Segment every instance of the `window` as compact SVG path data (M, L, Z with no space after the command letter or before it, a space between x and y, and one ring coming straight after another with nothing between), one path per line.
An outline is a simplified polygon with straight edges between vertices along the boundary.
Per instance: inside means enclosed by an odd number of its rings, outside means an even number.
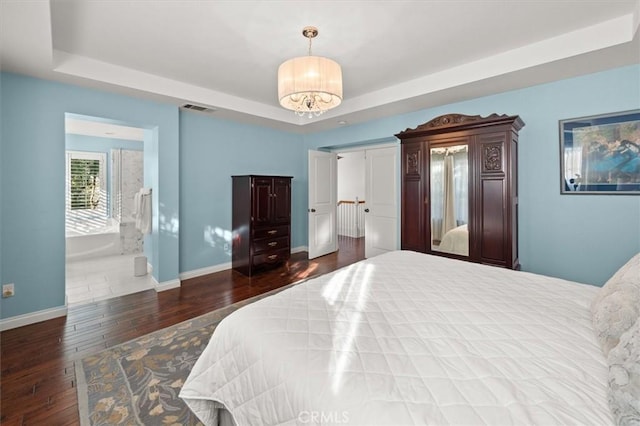
M71 158L70 163L70 207L72 210L81 209L89 209L96 210L101 201L100 180L100 173L101 169L99 160L81 159Z
M66 226L68 235L84 235L103 231L108 222L108 207L106 173L107 164L106 153L77 151L67 151L66 179L67 183L66 198Z

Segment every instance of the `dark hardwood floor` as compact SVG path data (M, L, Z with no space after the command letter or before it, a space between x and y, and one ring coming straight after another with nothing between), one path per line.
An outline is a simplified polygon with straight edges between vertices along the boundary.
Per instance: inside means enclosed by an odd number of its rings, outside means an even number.
M306 252L293 254L288 266L262 273L250 279L236 272L228 270L183 281L180 288L159 293L152 290L89 304L70 307L66 317L30 325L0 333L1 356L0 361L0 420L2 425L79 425L74 363L82 357L239 301L308 277L324 274L364 258L364 240L339 236L340 248L338 252L308 261Z

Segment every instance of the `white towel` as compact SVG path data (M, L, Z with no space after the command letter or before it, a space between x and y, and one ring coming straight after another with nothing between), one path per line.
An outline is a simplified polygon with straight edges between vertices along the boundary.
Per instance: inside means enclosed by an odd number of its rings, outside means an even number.
M136 223L136 227L138 227L138 222L139 214L138 212L142 210L140 205L141 199L141 192L139 191L134 194L133 210L132 214L134 219Z
M152 230L152 201L151 197L152 195L151 188L142 188L139 192L135 194L134 202L135 208L135 213L134 211L136 228L144 234L151 234Z

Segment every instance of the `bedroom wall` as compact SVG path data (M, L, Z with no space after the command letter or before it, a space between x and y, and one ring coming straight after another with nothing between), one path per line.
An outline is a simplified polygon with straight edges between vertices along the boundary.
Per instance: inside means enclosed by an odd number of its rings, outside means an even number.
M4 280L3 267L4 251L2 241L4 241L4 222L3 218L4 214L3 203L3 195L2 197L4 179L2 170L5 170L4 143L6 139L6 129L2 122L2 101L0 98L0 285L7 283L9 282ZM0 94L2 93L3 85L2 78L0 78ZM2 312L0 311L0 320L2 317ZM0 305L0 310L2 310L2 305Z
M2 160L0 197L2 205L1 276L2 283L15 283L16 293L14 297L0 300L0 315L2 319L35 313L53 316L64 313L65 297L65 240L64 235L65 145L64 118L66 112L94 116L133 124L150 130L149 134L157 136L145 141L145 153L154 153L154 159L149 166L154 173L149 183L156 189L154 203L154 233L149 239L153 246L153 275L161 283L177 282L178 274L178 111L176 107L109 93L7 73L0 73L2 96L0 100L2 136Z
M215 266L219 269L231 266L231 175L261 174L292 176L292 212L305 211L305 215L292 214L292 248L306 245L307 237L303 230L307 227L302 223L306 218L306 189L303 184L307 179L303 177L304 169L301 159L306 157L306 151L299 135L256 126L245 125L188 111L180 111L180 206L181 218L180 241L180 272L189 274L195 271Z
M394 134L444 113L489 114L495 112L521 115L526 124L520 137L520 259L525 270L599 285L640 248L640 196L559 195L558 119L640 108L640 66L633 66L424 110L304 136L182 112L177 107L105 92L0 72L1 99L0 158L0 282L16 284L16 297L0 300L0 319L64 307L64 113L69 112L125 122L148 129L145 133L145 175L153 178L144 184L157 188L154 199L154 234L145 240L145 246L153 246L151 257L159 282L176 282L180 272L228 265L228 252L207 242L205 231L230 228L229 196L226 200L231 174L256 173L285 173L293 175L293 247L307 245L307 149L394 141Z
M640 250L640 196L620 195L560 195L560 169L558 120L640 108L640 66L636 65L451 104L305 136L307 147L311 149L327 146L356 144L389 137L407 128L416 126L444 113L480 114L484 116L492 113L520 115L526 124L520 133L519 146L519 251L523 270L601 286L614 271Z

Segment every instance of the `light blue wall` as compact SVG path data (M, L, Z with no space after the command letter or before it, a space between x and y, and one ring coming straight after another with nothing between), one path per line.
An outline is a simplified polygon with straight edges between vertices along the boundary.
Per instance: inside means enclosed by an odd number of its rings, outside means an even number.
M357 143L389 137L409 127L414 127L442 114L459 113L484 116L492 113L520 115L526 124L520 133L519 146L519 211L520 261L524 270L601 286L613 272L634 254L640 251L640 196L606 195L560 195L560 169L558 120L640 108L640 66L629 66L618 69L452 104L306 136L305 141L309 148Z
M4 108L3 103L0 99L0 285L7 283L4 278L3 269L3 261L4 257L3 252L3 246L2 242L4 239L4 234L3 230L4 226L3 216L4 216L2 191L4 191L3 186L3 177L4 173L1 171L5 169L4 146L6 137L5 132L6 126L4 126L2 118L4 114L3 113ZM0 98L3 93L3 81L0 77ZM0 303L0 318L3 318L2 307Z
M162 283L178 278L178 237L176 227L161 226L168 218L178 218L178 107L171 106L104 92L2 72L0 79L2 94L0 102L2 134L1 202L2 206L1 277L2 283L14 282L16 286L16 296L0 301L2 318L63 306L65 294L64 272L65 264L64 236L65 146L64 119L67 112L106 118L150 129L157 125L156 174L150 183L158 190L155 198L157 221L153 236L158 254L153 260L154 276Z
M162 283L177 279L179 273L227 263L230 255L218 244L211 244L204 234L212 229L230 230L231 174L284 174L293 176L292 247L307 245L307 149L392 140L394 134L445 113L486 114L494 113L519 114L527 124L520 133L519 172L520 210L520 259L525 270L601 285L612 272L640 249L640 196L560 195L558 120L568 118L640 108L640 66L633 66L467 101L304 136L226 121L193 113L181 113L177 107L3 72L0 76L1 98L0 145L0 281L16 283L16 297L0 300L1 319L64 305L64 115L69 112L123 122L145 128L145 185L154 188L154 233L145 240L156 278Z
M180 211L181 215L180 244L180 272L187 272L211 266L231 262L230 242L232 219L231 221L232 175L258 174L292 176L292 247L306 246L306 179L302 160L307 155L301 136L267 128L240 124L181 110L180 119Z

